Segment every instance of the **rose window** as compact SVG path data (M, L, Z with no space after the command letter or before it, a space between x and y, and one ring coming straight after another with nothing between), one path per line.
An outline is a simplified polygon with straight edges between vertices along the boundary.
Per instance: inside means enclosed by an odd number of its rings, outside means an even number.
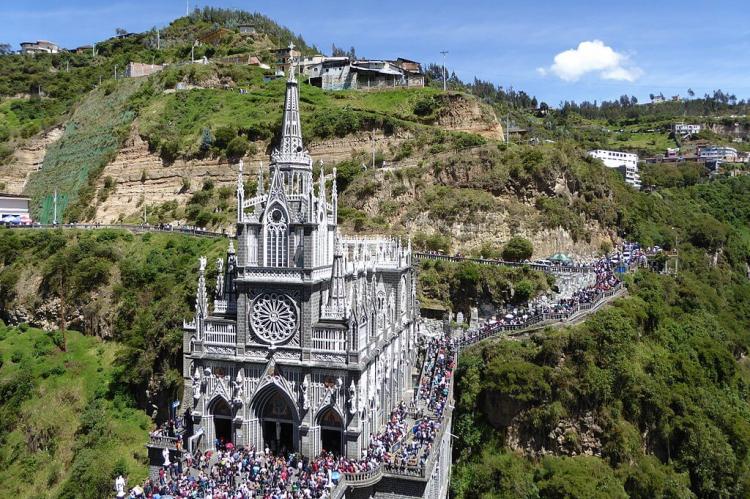
M280 343L290 338L294 333L297 327L297 315L294 303L288 296L282 294L272 293L264 293L256 298L254 303L250 320L253 329L258 337L270 343Z

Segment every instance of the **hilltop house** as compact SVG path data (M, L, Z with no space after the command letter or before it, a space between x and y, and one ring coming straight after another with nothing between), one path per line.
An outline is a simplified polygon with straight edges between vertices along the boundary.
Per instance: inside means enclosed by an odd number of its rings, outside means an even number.
M290 47L277 48L274 52L276 59L277 73L282 74L288 73L291 62L298 61L302 53L297 50L295 50L294 45L290 43Z
M240 24L239 26L238 24L239 33L244 36L251 36L256 35L257 31L254 25L250 24Z
M424 75L418 62L400 58L394 61L382 60L352 60L347 57L328 57L321 55L316 55L311 57L305 57L300 62L300 72L307 77L310 84L328 90L393 88L394 87L424 87Z
M701 130L701 124L687 124L682 122L680 123L675 123L673 126L673 131L675 135L680 135L684 136L698 134Z
M77 54L84 54L91 53L93 49L93 45L84 45L77 47L71 51Z
M38 40L35 42L20 42L21 50L21 54L29 54L46 53L55 54L59 52L59 46L56 44L49 41L43 40Z

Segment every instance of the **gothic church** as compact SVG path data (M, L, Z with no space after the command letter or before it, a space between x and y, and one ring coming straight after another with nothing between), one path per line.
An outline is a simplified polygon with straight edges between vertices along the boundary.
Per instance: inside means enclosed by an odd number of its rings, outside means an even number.
M266 190L261 167L256 195L245 200L241 162L237 187L237 251L231 241L226 258L216 261L217 281L212 301L206 288L206 258L200 260L195 318L184 326L184 365L185 394L182 405L192 416L193 435L189 442L190 448L212 449L217 439L279 451L297 451L308 456L318 455L323 449L357 459L369 444L369 435L384 425L392 408L412 389L412 370L415 361L418 309L415 299L415 275L411 265L411 246L394 239L345 237L337 232L337 197L335 172L327 194L324 171L314 183L311 157L302 142L298 84L291 68L287 80L280 145L271 156L269 185Z

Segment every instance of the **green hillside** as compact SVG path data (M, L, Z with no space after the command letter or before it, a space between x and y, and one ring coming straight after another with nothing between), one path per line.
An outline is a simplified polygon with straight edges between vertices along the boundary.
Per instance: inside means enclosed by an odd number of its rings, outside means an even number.
M619 300L614 307L598 313L582 325L560 331L545 331L526 342L493 342L463 352L457 379L455 430L457 458L452 487L458 498L515 497L746 497L750 491L750 370L745 357L750 345L750 287L746 267L750 254L750 179L743 177L700 186L662 191L661 195L643 197L632 231L642 241L649 241L648 234L672 233L672 245L679 240L680 272L677 278L641 271L628 281L629 297Z
M113 362L121 349L115 343L105 342L70 330L65 336L66 351L62 351L63 339L60 333L47 333L27 326L10 327L0 324L0 413L3 423L0 433L0 496L8 497L107 497L110 493L113 479L119 472L130 476L133 481L145 479L145 445L151 423L145 412L132 408L123 397L112 397Z

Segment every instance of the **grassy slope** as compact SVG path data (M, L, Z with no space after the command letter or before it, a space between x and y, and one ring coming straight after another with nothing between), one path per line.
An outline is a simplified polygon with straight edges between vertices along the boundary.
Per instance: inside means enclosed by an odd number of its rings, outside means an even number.
M110 486L114 470L126 472L134 482L145 478L147 472L145 464L145 447L151 420L142 412L128 407L120 402L106 399L113 373L113 361L119 349L117 343L105 342L70 330L67 334L67 352L62 352L53 342L55 336L59 342L60 334L52 335L33 328L25 330L0 326L0 354L2 361L0 384L6 394L10 386L25 373L30 379L32 389L22 395L24 400L13 407L0 409L6 416L0 436L3 442L0 452L0 497L53 497L65 490L77 490L77 484L96 482ZM86 495L103 497L109 490L95 489ZM8 415L8 411L15 411L17 418Z
M85 206L93 195L91 183L103 168L115 155L134 117L134 113L127 109L128 98L140 87L141 80L129 79L117 83L109 82L87 96L76 110L66 126L62 138L51 146L47 152L41 170L32 174L24 192L31 197L35 218L44 223L52 223L52 199L56 188L62 201L58 205L58 213L62 213L66 206L72 207L78 203ZM80 219L83 214L80 207L68 218Z
M169 140L177 141L182 153L197 154L203 129L208 129L215 133L218 128L229 126L244 132L252 138L268 139L277 131L282 115L285 84L284 79L263 83L261 70L249 68L232 68L208 66L184 71L175 69L174 74L166 73L154 79L159 87L170 87L175 78L184 79L199 84L214 76L230 76L237 87L248 91L242 95L236 90L198 89L154 96L140 113L140 132L154 145ZM433 88L411 89L400 89L372 92L349 91L329 92L302 83L300 90L304 136L309 139L342 135L362 128L357 121L366 118L381 120L389 118L395 122L419 123L426 120L414 114L413 109L417 100L434 97L438 92ZM346 118L339 114L346 110Z

